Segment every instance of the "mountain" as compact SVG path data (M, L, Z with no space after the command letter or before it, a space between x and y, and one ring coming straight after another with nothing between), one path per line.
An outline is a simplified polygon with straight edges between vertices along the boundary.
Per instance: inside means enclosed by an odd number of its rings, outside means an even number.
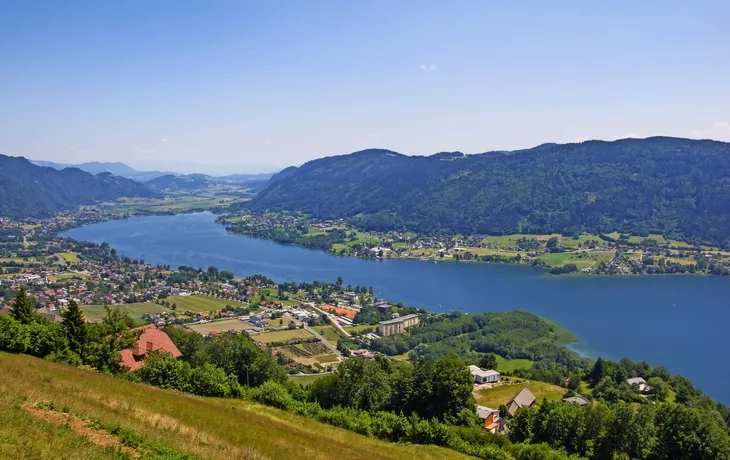
M205 188L212 185L211 177L203 174L192 174L179 176L171 175L166 175L150 180L144 183L149 189L158 192L168 191L168 192L198 189Z
M427 156L407 156L386 150L370 150L314 160L273 177L270 185L256 196L249 205L255 210L274 209L300 210L320 218L356 217L355 224L371 230L408 229L429 233L467 233L471 234L609 232L656 233L730 246L730 144L718 141L655 137L646 139L625 139L612 142L597 141L569 144L546 144L527 150L466 155L457 152Z
M0 215L18 217L47 215L58 211L101 201L113 200L124 196L151 197L155 194L140 183L107 172L94 175L77 168L56 169L47 167L36 166L25 158L0 155Z
M139 171L121 162L89 162L78 164L67 164L36 160L31 160L32 163L38 166L48 167L60 170L68 168L77 168L92 174L97 174L107 172L123 177L135 180L139 182L144 182L168 174L177 174L175 173L156 171Z

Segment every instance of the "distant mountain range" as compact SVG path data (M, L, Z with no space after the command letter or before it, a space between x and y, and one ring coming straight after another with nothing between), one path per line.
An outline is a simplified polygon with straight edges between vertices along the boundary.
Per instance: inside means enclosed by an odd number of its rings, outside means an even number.
M164 175L145 182L145 185L153 191L162 192L177 192L181 191L201 189L216 185L231 185L244 186L254 192L256 192L268 185L271 174L238 174L222 177L218 177L201 174L191 174L187 175Z
M407 229L431 233L466 233L470 234L610 232L657 233L730 246L730 144L716 141L656 137L645 139L627 139L611 142L597 141L569 144L546 144L526 150L465 155L459 152L441 153L430 156L407 156L388 150L375 149L310 161L298 168L288 168L273 176L270 184L253 199L249 206L256 210L299 210L321 218L352 218L362 228L376 230Z
M77 168L66 168L61 170L54 168L39 166L22 157L11 157L0 154L0 215L15 217L37 217L83 205L125 197L152 197L157 195L139 182L107 172L102 172L95 175Z
M48 167L60 170L67 168L77 168L92 174L97 174L107 172L123 177L135 180L139 182L145 182L169 174L176 175L177 173L157 171L139 171L121 162L89 162L77 164L67 164L51 162L47 161L31 160L32 163L38 166Z

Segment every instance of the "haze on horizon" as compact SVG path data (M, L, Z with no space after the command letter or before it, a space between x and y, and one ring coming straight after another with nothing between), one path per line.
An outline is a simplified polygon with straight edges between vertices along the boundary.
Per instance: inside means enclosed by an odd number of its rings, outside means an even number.
M431 1L307 2L196 2L169 0L123 2L6 0L0 6L0 153L56 162L121 161L137 168L222 173L271 171L319 157L378 147L412 155L458 150L468 153L526 148L543 143L665 135L730 141L730 62L728 58L730 2L719 0L693 3L676 1L542 2L465 1L458 4Z

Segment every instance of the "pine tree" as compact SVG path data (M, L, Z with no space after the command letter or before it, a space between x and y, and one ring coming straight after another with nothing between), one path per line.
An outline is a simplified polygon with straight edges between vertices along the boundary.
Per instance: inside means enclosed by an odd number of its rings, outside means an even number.
M69 303L68 308L61 313L63 319L62 324L71 350L82 356L86 345L88 337L88 333L82 312L76 302L72 300Z
M27 324L31 322L35 314L35 308L32 299L27 296L25 287L21 286L17 292L12 305L12 316L17 320L24 324Z

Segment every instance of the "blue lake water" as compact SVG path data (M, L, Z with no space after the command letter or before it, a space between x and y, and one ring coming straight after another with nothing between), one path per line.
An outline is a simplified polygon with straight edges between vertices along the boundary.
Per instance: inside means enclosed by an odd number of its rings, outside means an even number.
M223 226L214 223L215 215L208 213L171 216L142 217L96 224L67 231L63 235L79 240L110 243L120 254L151 263L174 266L186 265L205 268L212 265L242 276L259 273L278 281L334 280L341 275L347 284L373 286L378 296L435 311L485 312L490 311L526 310L553 320L579 337L580 341L570 345L571 349L592 358L599 355L616 361L624 356L658 365L666 365L672 372L685 375L708 394L730 404L730 278L702 276L551 277L531 267L484 264L437 263L414 260L367 260L328 256L324 252L277 244L269 241L227 234Z

